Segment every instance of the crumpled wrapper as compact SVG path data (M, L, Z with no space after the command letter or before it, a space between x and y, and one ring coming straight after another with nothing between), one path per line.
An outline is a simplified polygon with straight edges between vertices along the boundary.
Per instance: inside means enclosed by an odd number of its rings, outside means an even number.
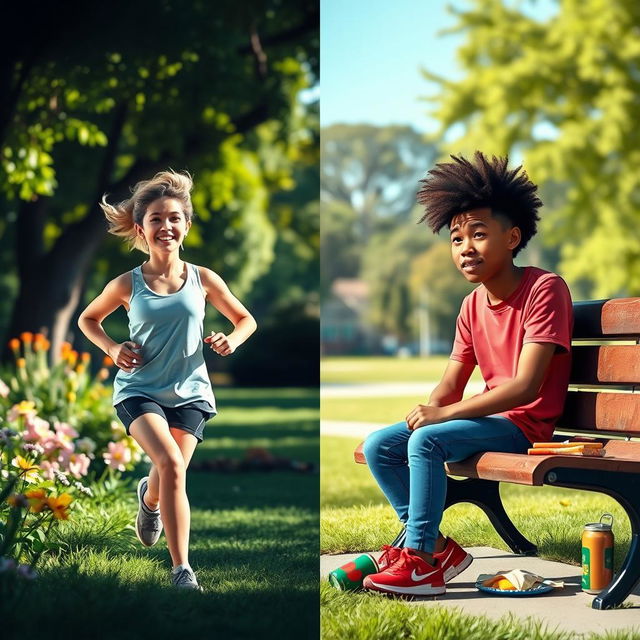
M533 573L523 570L517 569L493 574L483 574L479 575L477 582L479 582L484 586L490 587L494 581L500 578L505 578L518 590L529 590L535 588L541 584L549 585L558 588L564 588L564 582L547 579Z

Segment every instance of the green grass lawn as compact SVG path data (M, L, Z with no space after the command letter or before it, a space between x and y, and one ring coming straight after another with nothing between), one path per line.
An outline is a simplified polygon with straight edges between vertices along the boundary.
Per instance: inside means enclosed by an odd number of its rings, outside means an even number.
M318 475L290 471L219 473L188 471L187 486L192 515L190 559L205 593L181 592L169 585L170 558L163 535L156 547L146 548L139 544L132 527L136 509L135 491L129 491L128 500L106 503L83 514L75 512L62 533L69 549L39 566L40 577L33 583L18 607L2 611L2 638L25 638L46 630L47 637L110 638L271 638L318 637ZM219 414L207 424L204 442L197 448L194 460L220 456L241 457L246 447L266 447L275 454L303 461L318 462L318 390L281 389L245 390L218 390Z
M448 356L444 355L437 356L400 358L391 356L385 357L324 357L321 361L321 382L335 384L387 382L425 382L439 381L447 366ZM483 381L477 367L470 380Z
M504 620L496 622L442 607L430 607L428 616L422 608L372 594L340 593L323 581L321 589L323 639L421 638L494 640L498 638L546 639L575 638L575 634L546 633L536 621ZM400 528L397 518L365 465L356 465L353 460L353 451L361 439L345 437L322 437L321 442L321 553L356 553L378 549L393 540ZM630 543L630 526L625 513L615 500L601 494L548 487L532 487L506 484L500 487L506 510L522 533L537 545L540 557L579 566L581 562L581 533L585 523L597 521L604 512L614 514L615 549L614 569L618 570ZM417 373L424 368L426 381L437 379L447 360L434 357L421 364L418 359L374 358L328 358L323 363L323 382L342 383L416 381L421 379ZM425 397L378 397L322 398L321 419L372 422L390 424L402 420L412 407L427 398ZM457 504L444 513L441 530L464 546L488 546L509 551L480 508L467 504ZM590 638L634 638L633 633L586 636Z

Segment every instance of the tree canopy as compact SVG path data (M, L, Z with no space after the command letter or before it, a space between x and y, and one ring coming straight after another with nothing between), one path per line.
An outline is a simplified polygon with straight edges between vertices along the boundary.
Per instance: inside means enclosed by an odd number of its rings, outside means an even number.
M640 241L637 210L640 199L640 111L637 104L640 93L640 42L638 35L640 4L631 0L563 0L555 15L546 20L537 20L512 3L501 0L474 0L468 9L455 11L458 23L452 30L466 32L467 40L457 53L465 75L459 81L440 77L433 71L424 71L426 77L440 83L440 93L432 98L436 105L433 113L442 125L435 139L442 140L448 131L447 142L442 145L443 152L470 153L475 149L523 160L531 179L542 186L542 194L553 191L552 199L542 211L541 239L560 248L559 271L573 285L580 286L589 298L640 293Z
M72 1L56 7L26 2L16 8L15 22L31 27L4 44L2 90L6 97L0 109L0 243L4 278L7 339L24 330L50 329L53 346L68 338L69 324L86 291L138 263L141 255L128 254L119 239L106 236L106 222L96 203L105 191L113 201L127 197L130 185L168 167L190 170L196 179L193 199L196 221L184 246L226 279L238 295L245 296L274 264L278 233L290 229L308 250L296 249L306 263L317 263L307 204L317 199L304 169L317 164L317 107L300 101L300 92L318 81L318 10L316 3L273 0L244 2L116 2L100 5ZM295 191L296 221L290 224L292 204L276 194Z

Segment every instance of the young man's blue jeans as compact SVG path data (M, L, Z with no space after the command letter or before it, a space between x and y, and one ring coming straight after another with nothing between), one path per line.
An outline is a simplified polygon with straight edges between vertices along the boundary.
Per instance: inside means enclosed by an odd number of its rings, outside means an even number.
M373 475L402 522L406 524L406 547L433 553L444 508L446 493L446 476L444 463L460 461L480 451L492 451L516 453L525 453L531 444L521 430L507 418L497 415L484 417L449 421L425 426L412 431L408 429L406 422L400 422L386 428L371 433L364 443L364 454Z

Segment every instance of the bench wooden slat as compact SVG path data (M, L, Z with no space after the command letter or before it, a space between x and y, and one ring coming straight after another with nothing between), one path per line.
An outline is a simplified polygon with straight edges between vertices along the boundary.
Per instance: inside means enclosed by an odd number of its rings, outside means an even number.
M447 473L455 476L539 486L543 485L546 473L551 470L560 466L567 468L576 468L592 470L596 473L603 470L619 472L640 473L640 460L629 459L627 454L622 458L615 457L612 452L618 449L614 448L607 450L606 456L602 458L593 457L552 455L546 456L531 456L524 454L515 454L495 452L489 452L478 454L460 462L446 464ZM622 442L626 446L638 443Z
M583 301L574 303L574 325L573 338L585 340L611 337L615 338L628 337L635 338L640 336L640 298L618 298L620 299Z
M618 345L616 346L573 346L572 351L572 367L570 379L571 384L604 384L608 383L629 384L640 384L640 345Z
M631 435L640 433L640 394L622 393L609 393L568 391L563 414L556 425L558 429L576 431L601 431L611 433L622 433Z

